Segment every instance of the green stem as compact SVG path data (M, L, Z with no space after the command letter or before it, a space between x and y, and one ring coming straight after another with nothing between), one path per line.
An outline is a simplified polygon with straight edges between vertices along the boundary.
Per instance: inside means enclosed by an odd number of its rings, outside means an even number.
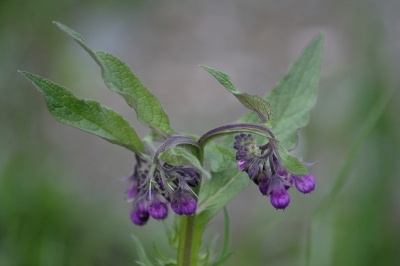
M192 256L191 249L193 241L192 242L193 234L194 222L195 216L183 216L179 218L181 219L180 220L179 241L177 265L180 266L191 265Z
M196 222L196 213L191 216L184 216L180 217L179 240L177 263L178 266L195 266L197 265L199 249L201 244L202 231L198 232L200 230L195 230ZM204 154L203 150L199 150L199 151L196 155L203 166ZM193 189L194 193L197 195L199 195L201 181L200 179L199 186Z
M190 216L184 216L180 217L179 243L178 249L178 253L177 266L187 266L189 265L194 266L197 264L199 248L200 248L202 232L195 230L196 214ZM195 192L198 193L198 191Z

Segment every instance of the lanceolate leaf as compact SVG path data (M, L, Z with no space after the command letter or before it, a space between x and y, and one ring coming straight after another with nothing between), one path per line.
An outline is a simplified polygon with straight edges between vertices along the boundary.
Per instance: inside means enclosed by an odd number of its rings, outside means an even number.
M217 261L217 262L224 259L225 256L229 253L231 237L230 223L228 211L225 205L224 210L224 214L225 220L224 227L224 239L223 248L220 255L218 260Z
M110 54L104 52L91 50L86 44L83 38L77 33L59 22L54 22L57 26L76 41L81 46L86 50L101 68L103 80L110 89L117 92L125 99L129 106L135 109L138 119L140 122L156 131L157 133L165 138L172 135L176 134L170 125L168 116L166 114L157 98L151 93L147 89L133 73L126 64L116 57Z
M138 255L141 261L140 265L150 266L154 266L152 262L151 262L147 256L146 252L143 246L140 241L136 236L132 235L132 237L135 243L137 249Z
M42 93L45 98L47 105L49 111L54 118L63 123L93 134L99 136L112 143L122 146L131 150L136 153L146 154L146 150L136 133L129 123L121 116L114 111L99 104L98 102L90 100L79 100L68 90L46 79L26 72L21 73Z
M229 91L247 108L255 112L264 123L266 123L273 118L274 112L270 104L259 96L255 95L250 95L246 93L240 93L234 86L231 81L230 77L225 73L212 68L205 66L201 67L211 74Z
M241 172L237 170L228 170L216 173L212 173L212 178L206 182L205 182L200 191L196 220L197 226L196 230L203 230L209 221L232 199L251 184L251 181L245 172Z
M297 130L305 126L309 120L309 112L315 104L317 96L317 91L320 72L324 38L322 34L319 34L306 48L301 55L292 66L284 78L280 80L275 88L267 94L265 99L271 104L275 112L272 130L282 146L289 150L294 149L297 145ZM248 113L240 121L254 123L260 122L259 118L252 113Z
M290 155L285 148L281 145L278 146L279 154L282 160L282 163L284 167L288 172L298 176L302 176L307 175L308 171L305 165L302 163L296 158Z
M213 266L221 266L227 261L228 261L231 256L237 252L231 252L227 254L216 262L216 263L213 264Z

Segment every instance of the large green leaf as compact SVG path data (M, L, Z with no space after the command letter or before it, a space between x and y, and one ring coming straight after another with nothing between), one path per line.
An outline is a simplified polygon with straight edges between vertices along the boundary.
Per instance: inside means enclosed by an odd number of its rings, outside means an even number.
M317 96L317 91L319 79L323 49L324 36L320 33L306 48L292 66L284 78L280 80L275 88L267 94L265 99L271 104L275 112L272 126L272 130L282 146L289 150L294 149L297 145L297 130L305 126L309 120L309 112L315 104ZM254 123L261 122L258 116L253 113L247 113L240 121Z
M120 145L131 150L136 153L146 154L146 150L143 144L130 124L121 116L114 111L99 104L98 102L90 100L79 100L68 90L46 79L26 72L21 72L43 95L46 101L48 109L52 116L59 121L63 123L93 134L99 136L112 143Z
M251 110L256 113L261 120L266 123L273 118L274 112L270 104L259 96L255 95L250 95L246 93L240 93L235 87L231 81L230 77L225 73L215 69L205 66L201 67L211 74L229 91L247 108Z
M210 166L211 171L214 172L220 172L229 169L237 169L237 164L235 159L235 155L229 150L219 145L214 142L210 142L205 146L204 153L206 158Z
M140 122L156 131L157 133L165 138L172 135L177 134L170 125L168 116L166 114L157 98L151 93L147 89L141 82L132 72L128 66L118 58L105 52L91 50L86 44L83 38L77 33L59 22L54 22L58 27L71 37L82 47L86 50L101 68L102 76L108 88L119 93L126 101L128 105L135 109L138 119Z

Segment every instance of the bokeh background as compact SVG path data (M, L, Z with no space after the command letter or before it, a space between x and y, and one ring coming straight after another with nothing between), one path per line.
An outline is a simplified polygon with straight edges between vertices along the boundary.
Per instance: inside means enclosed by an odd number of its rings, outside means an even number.
M174 254L167 245L163 223L152 220L145 227L135 227L129 220L130 205L124 202L125 183L118 181L132 171L133 156L130 152L96 137L59 123L49 115L43 98L16 70L24 70L46 77L72 90L78 97L94 99L124 115L143 138L149 130L137 122L135 114L118 95L108 90L102 81L98 67L82 49L50 22L59 21L79 32L93 49L107 51L123 59L148 88L159 98L176 131L200 135L213 127L235 121L247 111L216 81L197 65L202 64L222 70L230 75L240 91L264 96L284 74L310 40L322 30L326 35L318 102L312 111L309 125L299 132L300 144L294 154L308 161L319 161L311 170L316 178L317 188L310 196L291 191L292 202L284 212L274 210L267 199L259 194L257 187L250 187L228 205L232 226L232 250L238 251L226 265L306 265L307 242L311 248L310 265L400 265L400 169L399 86L400 54L400 4L399 0L341 1L328 0L274 1L249 0L245 1L151 1L1 0L0 7L0 265L133 265L138 256L130 234L138 236L152 257L154 240L168 254ZM344 185L317 224L309 219L332 189L354 143L360 136L363 123L373 107L388 90L395 91L351 168ZM207 245L214 234L222 234L223 218L220 214L210 223L203 240Z

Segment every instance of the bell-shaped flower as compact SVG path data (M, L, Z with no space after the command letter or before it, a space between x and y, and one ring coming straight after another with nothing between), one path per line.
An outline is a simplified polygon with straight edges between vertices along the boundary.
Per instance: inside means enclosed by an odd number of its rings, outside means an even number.
M311 193L315 188L315 181L313 175L309 173L305 176L292 176L294 180L295 185L298 191L305 194L307 193Z
M190 196L189 192L180 188L174 192L171 196L171 202L170 200L172 210L179 215L185 214L186 215L191 215L196 211L197 205L197 204L194 198Z

